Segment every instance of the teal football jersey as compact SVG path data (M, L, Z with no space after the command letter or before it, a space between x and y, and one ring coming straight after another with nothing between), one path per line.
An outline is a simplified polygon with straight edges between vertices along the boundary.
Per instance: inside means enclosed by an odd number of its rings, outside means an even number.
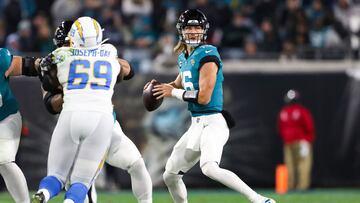
M222 84L224 79L222 71L222 62L219 54L216 47L209 45L201 45L194 50L190 55L186 57L184 52L178 56L178 61L179 71L181 75L182 80L182 84L185 90L199 90L199 73L201 65L205 62L212 61L216 61L218 68L217 76L216 81L210 102L206 105L203 105L191 102L188 102L188 110L191 112L192 116L198 116L212 114L217 113L222 111L223 107L223 93Z
M8 78L5 78L5 73L7 69L3 68L0 67L0 121L4 120L7 117L12 114L16 113L18 110L18 106L17 102L10 89L9 80Z

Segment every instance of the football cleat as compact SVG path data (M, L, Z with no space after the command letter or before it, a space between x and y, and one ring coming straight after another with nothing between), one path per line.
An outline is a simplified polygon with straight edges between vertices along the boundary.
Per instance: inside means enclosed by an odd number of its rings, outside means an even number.
M38 193L37 193L32 196L31 203L46 203L45 201L45 197L43 193L44 192L40 192Z
M276 203L276 201L270 198L266 198L265 200L260 203Z

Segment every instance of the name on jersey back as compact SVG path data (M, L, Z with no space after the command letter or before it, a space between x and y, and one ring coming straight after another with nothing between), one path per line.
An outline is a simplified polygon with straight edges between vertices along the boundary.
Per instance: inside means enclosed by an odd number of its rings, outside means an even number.
M101 49L94 49L90 50L84 49L72 49L72 56L76 56L97 57L110 57L110 51Z

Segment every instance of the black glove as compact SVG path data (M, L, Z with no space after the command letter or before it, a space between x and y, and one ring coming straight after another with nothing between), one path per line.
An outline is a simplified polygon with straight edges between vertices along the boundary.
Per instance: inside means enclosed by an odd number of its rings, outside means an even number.
M53 64L53 59L54 57L52 53L48 54L47 56L42 58L40 62L40 72L39 76L41 81L43 80L45 74L46 74L50 71L51 67Z

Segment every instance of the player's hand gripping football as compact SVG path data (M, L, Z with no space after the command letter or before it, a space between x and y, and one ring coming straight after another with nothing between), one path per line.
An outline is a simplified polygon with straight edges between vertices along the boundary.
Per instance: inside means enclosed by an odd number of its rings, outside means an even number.
M153 91L153 95L156 96L157 101L158 100L165 97L171 97L172 95L171 93L174 88L174 87L168 84L164 83L163 84L155 85L153 90L151 91Z

